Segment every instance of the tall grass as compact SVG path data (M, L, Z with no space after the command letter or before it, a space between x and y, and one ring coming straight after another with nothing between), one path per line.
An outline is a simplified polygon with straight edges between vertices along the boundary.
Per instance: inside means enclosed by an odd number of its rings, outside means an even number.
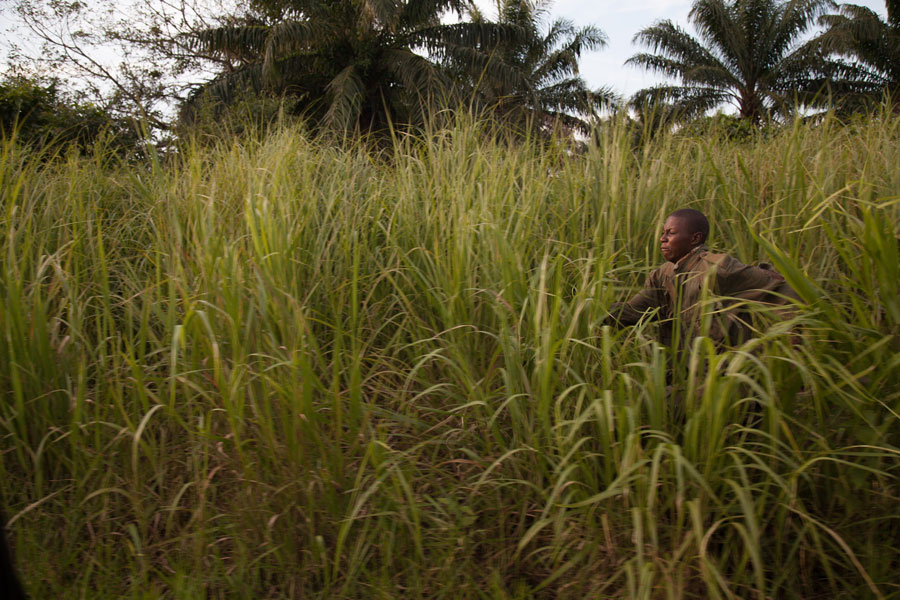
M491 141L482 124L466 121L397 139L392 151L376 155L361 145L328 146L290 128L212 145L184 144L176 157L126 165L104 152L37 159L8 139L0 151L0 333L0 474L19 566L35 598L816 598L899 598L900 336L900 117L886 114L865 123L798 125L744 142L662 135L638 147L624 125L604 129L598 145L579 155L564 145ZM712 218L714 246L747 262L772 261L804 300L787 320L763 320L757 338L722 354L703 336L678 352L657 345L652 324L618 331L602 325L608 305L635 290L660 259L656 244L664 215L681 206L698 207Z

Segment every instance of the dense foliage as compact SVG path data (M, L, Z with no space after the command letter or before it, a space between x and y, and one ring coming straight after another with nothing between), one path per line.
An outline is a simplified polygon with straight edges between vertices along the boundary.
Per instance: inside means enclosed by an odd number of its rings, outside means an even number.
M109 147L114 147L117 151L134 152L140 142L135 122L114 117L101 107L88 103L81 103L67 99L59 90L55 82L44 84L20 77L9 77L0 81L0 131L7 136L15 135L20 142L34 148L76 148L83 151L90 149L100 139Z
M29 589L36 598L554 598L617 597L726 598L895 597L900 562L897 477L900 472L900 258L898 254L900 117L888 113L845 126L828 121L732 140L659 134L634 152L628 130L610 125L584 154L563 144L507 145L491 140L482 124L467 122L401 139L389 155L323 144L291 129L227 140L214 147L185 144L169 157L129 166L102 154L43 161L6 140L0 146L0 440L0 465L12 543ZM748 262L771 261L804 299L791 321L762 324L756 339L720 354L701 336L688 352L674 354L655 343L653 323L620 331L600 327L610 303L634 291L660 259L657 240L664 215L687 204L711 216L713 245Z
M896 0L886 0L887 19L883 20L871 9L850 4L841 5L839 13L822 16L820 21L827 29L817 40L824 52L849 58L852 62L843 65L845 76L850 83L850 88L841 100L845 106L856 108L861 104L877 104L885 93L891 97L895 107L900 108L900 2Z
M427 56L415 53L417 49L442 60L469 61L464 55L478 44L501 38L504 30L494 25L469 23L441 24L440 19L448 10L462 11L460 0L419 0L359 2L355 0L318 1L295 0L253 3L250 14L227 25L188 33L190 41L206 51L230 57L237 63L200 89L206 94L227 101L245 89L256 91L266 89L296 97L306 117L335 131L384 130L392 123L422 123L431 108L445 106L456 93L444 71Z
M635 40L649 47L652 52L636 54L628 62L681 80L679 85L660 85L637 92L632 102L637 106L669 101L682 116L695 117L726 103L734 105L741 117L756 122L775 114L791 114L798 105L826 105L832 63L814 45L800 43L804 35L815 23L816 18L830 6L829 0L695 0L689 17L699 36L699 40L671 21L665 20L644 29L635 36Z
M339 132L385 131L391 126L422 125L436 112L464 105L521 130L524 123L546 130L597 125L597 109L619 105L612 87L590 88L578 75L582 54L603 47L606 38L598 27L548 18L551 3L546 0L499 0L496 15L483 13L464 0L258 0L248 3L207 3L200 0L103 0L63 3L53 0L11 0L12 9L29 30L39 51L31 56L13 40L6 42L18 73L62 73L82 91L102 97L101 106L115 106L117 116L132 114L155 132L194 126L215 131L218 119L230 123L225 132L243 129L232 116L256 105L258 123L272 122L272 114L302 116L309 127ZM749 123L790 118L799 109L839 108L844 113L872 111L887 94L897 97L898 34L896 0L886 0L886 18L867 8L824 0L695 0L689 17L697 35L668 20L649 25L634 38L649 49L631 58L630 63L678 80L641 91L631 98L629 110L649 132L705 116L728 105ZM163 114L177 104L181 109L175 123Z
M464 82L472 89L473 95L489 107L495 117L520 128L526 124L551 130L557 127L576 128L584 132L590 131L585 117L596 117L600 110L618 104L618 99L610 89L591 90L579 74L579 61L583 52L599 49L606 45L606 36L595 26L576 27L570 20L556 19L546 24L552 3L529 0L502 0L497 3L497 23L508 27L514 34L482 48L473 54L469 64L450 63L465 75ZM471 9L469 14L474 23L491 22L479 9Z

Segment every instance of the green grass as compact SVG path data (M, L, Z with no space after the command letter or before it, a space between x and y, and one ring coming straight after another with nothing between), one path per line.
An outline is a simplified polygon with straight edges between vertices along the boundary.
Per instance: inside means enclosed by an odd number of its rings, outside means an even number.
M576 155L564 146L491 142L482 125L462 119L376 155L360 145L329 146L290 128L215 144L183 144L177 157L126 164L99 149L91 156L36 157L8 140L0 147L0 475L16 560L34 598L900 598L900 256L900 117L889 114L850 125L799 125L743 142L660 135L638 149L623 126L606 128L597 147ZM756 340L721 354L703 337L677 355L655 343L653 325L615 331L601 326L610 302L627 296L661 260L657 242L664 215L681 206L698 207L711 217L713 245L747 262L772 261L805 300L789 321L764 320Z

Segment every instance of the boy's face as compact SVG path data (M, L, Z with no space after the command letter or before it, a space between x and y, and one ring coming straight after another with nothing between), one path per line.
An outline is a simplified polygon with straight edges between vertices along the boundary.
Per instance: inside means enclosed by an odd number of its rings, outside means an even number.
M665 222L662 235L660 239L663 257L668 261L674 263L689 253L692 249L700 244L701 233L697 232L691 232L687 220L676 217L669 217Z

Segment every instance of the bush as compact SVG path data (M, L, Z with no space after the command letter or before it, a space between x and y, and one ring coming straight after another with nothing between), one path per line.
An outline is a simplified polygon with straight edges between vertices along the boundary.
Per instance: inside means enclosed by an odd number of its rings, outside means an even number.
M67 97L59 89L56 80L46 84L23 77L9 77L0 82L0 128L4 137L15 136L18 141L34 148L46 148L72 145L82 152L88 151L99 141L106 143L118 152L135 150L141 141L134 120L112 116L106 109L90 103L79 103Z
M294 99L287 99L271 93L244 90L235 93L233 98L226 102L201 94L188 99L181 107L178 120L174 126L173 131L178 138L190 137L211 140L240 136L253 132L264 133L277 124L291 120L291 116L295 114L298 100Z
M719 112L713 115L700 117L686 124L680 131L684 134L696 137L723 137L730 140L748 140L758 129L750 120Z

